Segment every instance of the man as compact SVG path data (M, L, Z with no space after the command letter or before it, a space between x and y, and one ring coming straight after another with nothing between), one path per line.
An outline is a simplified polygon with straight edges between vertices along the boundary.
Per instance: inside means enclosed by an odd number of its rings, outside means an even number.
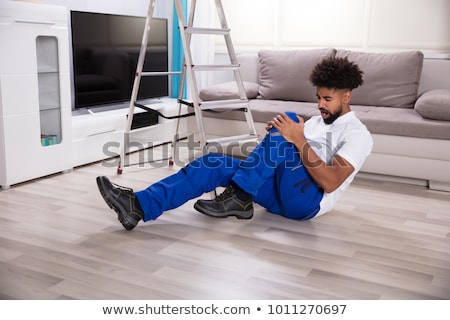
M222 218L232 216L242 219L251 219L253 215L253 202L257 203L272 213L299 220L307 220L330 211L343 192L349 185L371 151L373 143L371 136L367 129L356 117L350 106L352 91L363 83L362 72L357 65L344 58L327 58L313 68L309 79L316 88L320 116L315 116L306 121L292 113L282 113L267 123L268 134L244 161L220 154L207 154L195 160L173 175L151 185L146 189L138 192L111 183L107 177L97 177L97 184L101 194L108 205L117 212L119 220L127 230L133 229L140 220L148 221L157 219L164 211L176 208L189 200L200 196L221 186L226 187L225 191L212 200L197 200L194 207L197 211L210 216Z

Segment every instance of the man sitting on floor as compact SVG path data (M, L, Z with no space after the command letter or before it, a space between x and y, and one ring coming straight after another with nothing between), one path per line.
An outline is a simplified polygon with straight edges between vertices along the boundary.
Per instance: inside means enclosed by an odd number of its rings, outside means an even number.
M147 221L156 219L165 211L176 208L191 199L196 198L221 186L226 188L224 192L211 200L198 199L194 206L197 211L210 216L222 218L232 216L242 219L251 219L253 215L253 201L272 213L299 220L311 219L330 211L341 195L352 181L372 149L373 142L370 133L350 109L351 91L363 83L362 72L357 65L344 58L332 58L325 59L314 67L309 79L316 88L320 116L314 116L305 122L293 112L282 113L266 123L268 133L244 161L222 154L207 154L195 160L174 174L151 185L144 190L135 192L130 188L122 187L112 183L106 176L97 177L97 184L100 192L108 206L117 212L119 220L127 231L133 229L140 220Z

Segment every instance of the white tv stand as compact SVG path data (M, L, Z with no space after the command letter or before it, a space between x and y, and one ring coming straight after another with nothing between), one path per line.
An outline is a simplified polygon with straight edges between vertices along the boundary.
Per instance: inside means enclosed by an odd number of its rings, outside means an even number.
M120 154L120 147L124 138L124 133L127 123L128 106L118 109L106 111L99 111L94 108L79 114L79 112L74 112L72 118L72 143L73 165L74 167L110 158ZM138 145L142 148L146 148L160 144L171 142L176 131L176 125L177 119L166 119L160 116L157 124L133 130L130 139L134 146ZM165 98L153 99L147 106L158 111L167 116L173 116L178 114L178 104L175 98L163 97ZM180 127L179 132L187 132L187 122L183 117L180 121ZM135 113L146 111L136 107ZM182 107L182 114L188 112Z

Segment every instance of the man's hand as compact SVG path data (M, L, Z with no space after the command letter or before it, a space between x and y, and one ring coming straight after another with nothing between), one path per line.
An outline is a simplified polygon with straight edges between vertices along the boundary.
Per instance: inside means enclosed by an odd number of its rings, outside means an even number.
M271 120L267 122L266 130L270 130L272 128L276 128L281 135L289 142L294 143L304 141L304 119L298 115L297 117L299 121L298 123L292 120L289 116L284 113L282 113Z

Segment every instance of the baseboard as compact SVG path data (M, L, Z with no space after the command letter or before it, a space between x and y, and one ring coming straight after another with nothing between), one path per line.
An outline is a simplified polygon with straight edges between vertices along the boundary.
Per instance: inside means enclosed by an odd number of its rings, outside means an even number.
M428 181L426 180L412 178L387 175L365 172L358 172L357 177L371 180L389 182L405 184L420 186L424 187L428 187Z
M450 183L448 182L444 182L431 180L430 182L429 180L429 189L432 190L441 191L450 192Z

